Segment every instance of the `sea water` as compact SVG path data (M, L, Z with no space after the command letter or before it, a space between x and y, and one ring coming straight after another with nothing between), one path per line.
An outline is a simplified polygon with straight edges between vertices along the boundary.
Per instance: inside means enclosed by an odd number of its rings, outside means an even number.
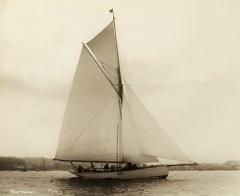
M61 171L29 171L25 172L17 171L0 171L0 195L5 195L9 194L18 195L132 195L130 196L139 195L176 196L176 195L183 196L190 196L194 195L203 196L240 196L240 171L175 171L171 172L166 180L157 179L133 180L118 181L114 180L83 180L78 178L67 172Z

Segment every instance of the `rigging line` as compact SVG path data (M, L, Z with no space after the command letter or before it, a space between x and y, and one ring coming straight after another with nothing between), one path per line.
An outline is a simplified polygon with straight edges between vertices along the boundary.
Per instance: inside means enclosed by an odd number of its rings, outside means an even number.
M118 47L117 39L116 28L115 19L114 10L112 11L113 17L113 26L115 41L115 45L117 56L118 69L119 68L120 68L120 61ZM119 73L120 75L120 82L122 82L121 75L121 73ZM120 71L120 69L118 70Z
M112 70L112 69L107 67L103 65L104 70L107 72L111 72L113 74L117 74L117 71L116 70ZM109 77L110 77L110 76L109 75Z
M117 61L118 65L117 69L118 71L119 87L119 92L121 100L122 101L123 92L122 85L122 76L120 66L120 60L118 46L117 36L116 27L115 20L116 22L115 17L114 11L112 8L113 24L113 28L115 40L115 48L117 56Z
M111 68L105 67L103 64L103 68L104 68L106 72L110 72L110 74L116 74L118 73L114 70L109 69ZM109 75L109 77L110 77L110 76Z
M113 74L117 74L117 70L113 69L108 67L103 64L102 67L103 67L105 71L111 72Z
M108 67L112 69L117 70L117 68L112 66L111 65L107 63L102 60L100 62L103 64L108 66Z
M96 115L91 118L85 127L81 130L79 135L77 136L75 140L65 151L66 152L75 144L82 135L87 129L94 120L100 115L102 111L105 107L106 106L110 103L113 97L110 97L104 104L97 112Z
M117 56L118 70L117 68L118 74L118 84L120 100L119 101L119 106L120 120L117 132L117 137L118 147L117 151L121 156L121 134L122 118L122 104L123 96L123 92L122 77L120 67L120 63L118 47L116 31L115 19L114 10L112 9L113 22L113 26L115 41L115 48ZM117 160L118 158L118 153L117 155Z
M87 50L90 55L96 63L99 68L109 82L119 96L120 97L121 97L118 91L115 87L114 85L107 74L102 66L94 54L88 46L88 45L83 42L82 43L83 45Z

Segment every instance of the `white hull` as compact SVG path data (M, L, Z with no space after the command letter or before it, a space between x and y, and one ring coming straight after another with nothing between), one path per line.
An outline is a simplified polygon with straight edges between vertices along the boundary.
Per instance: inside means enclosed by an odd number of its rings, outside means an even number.
M74 171L76 172L70 172L77 176L82 178L89 179L131 179L150 178L163 178L163 179L167 177L169 172L168 173L168 168L165 166L151 166L153 167L148 167L131 170L123 171L116 172L118 171L110 172L112 171L106 172L96 172L92 171L86 172L81 172L81 173Z

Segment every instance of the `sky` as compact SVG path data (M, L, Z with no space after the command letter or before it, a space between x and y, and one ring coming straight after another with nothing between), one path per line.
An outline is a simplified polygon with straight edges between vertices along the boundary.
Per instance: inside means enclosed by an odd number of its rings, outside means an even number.
M54 157L66 102L82 46L82 42L88 41L109 23L112 19L108 10L113 7L116 15L116 25L120 59L123 75L150 112L161 126L187 156L195 162L221 162L240 159L240 146L239 142L240 134L240 43L240 3L236 0L185 0L181 1L175 0L166 1L160 0L104 1L92 0L72 0L68 1L60 0L41 1L33 0L0 0L0 147L0 156L39 156Z

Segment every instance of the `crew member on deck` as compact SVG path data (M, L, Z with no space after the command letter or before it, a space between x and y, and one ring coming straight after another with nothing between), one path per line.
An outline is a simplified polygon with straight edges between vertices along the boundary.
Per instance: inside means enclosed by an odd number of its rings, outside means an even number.
M91 165L90 167L93 171L95 168L95 167L93 163L91 161Z
M107 162L104 167L105 170L108 170L109 168L109 166Z
M80 164L78 167L78 171L79 173L84 171L82 167L81 166Z

